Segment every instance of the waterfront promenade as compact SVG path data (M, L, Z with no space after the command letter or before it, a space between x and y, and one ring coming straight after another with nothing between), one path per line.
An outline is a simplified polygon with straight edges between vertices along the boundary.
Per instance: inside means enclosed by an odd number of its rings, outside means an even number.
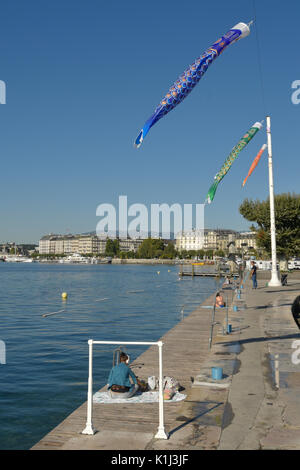
M241 298L234 297L234 304L238 309L229 308L229 322L232 326L232 333L224 335L220 324L215 326L212 349L208 348L212 310L204 307L212 304L212 297L163 336L163 374L176 377L185 389L186 399L180 403L164 403L166 431L170 434L168 440L154 439L158 424L158 403L142 404L93 404L93 425L98 432L92 436L80 434L86 424L86 402L32 448L40 450L45 449L156 450L247 449L300 449L300 413L298 404L300 393L300 366L292 363L293 342L300 339L299 331L294 322L290 310L292 301L300 292L300 280L290 278L286 287L268 288L265 280L259 280L259 289L252 290L249 280L242 291ZM158 357L156 348L151 347L133 362L134 370L140 378L145 379L150 375L158 375ZM212 365L222 367L224 373L223 388L208 385ZM224 325L226 309L218 309L215 319Z

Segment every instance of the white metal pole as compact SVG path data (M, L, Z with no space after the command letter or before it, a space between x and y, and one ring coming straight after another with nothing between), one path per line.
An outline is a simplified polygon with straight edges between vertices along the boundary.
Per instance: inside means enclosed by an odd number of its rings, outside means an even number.
M88 340L89 348L89 367L88 388L88 393L87 414L87 419L86 426L82 433L83 434L93 435L95 432L93 428L92 421L93 393L93 374L92 370L93 358L93 340L89 339L91 340Z
M266 117L267 130L268 152L269 181L270 209L270 221L271 241L272 263L272 272L271 279L268 284L268 285L272 287L282 286L278 276L277 269L276 243L275 213L274 204L274 188L273 179L272 156L272 152L271 129L271 123L270 116Z
M159 352L159 425L157 435L156 433L155 438L162 439L168 439L168 435L165 431L164 426L164 415L163 394L163 383L162 362L162 348L163 344L160 340L157 344L158 344Z
M274 364L275 368L275 383L277 388L279 389L280 387L280 383L279 366L279 356L277 353L275 356L275 360Z

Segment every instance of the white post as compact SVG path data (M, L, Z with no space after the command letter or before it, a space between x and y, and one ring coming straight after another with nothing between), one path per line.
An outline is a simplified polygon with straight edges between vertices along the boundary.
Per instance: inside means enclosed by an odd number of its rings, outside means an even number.
M83 434L93 435L95 432L93 428L92 421L92 417L93 395L93 378L92 374L93 352L93 340L89 339L91 340L88 340L89 348L89 367L88 388L88 393L87 414L87 419L86 426L82 433Z
M275 370L275 384L278 389L280 388L280 384L279 367L279 363L278 358L279 360L279 356L277 353L275 356L275 364L274 362Z
M271 240L272 262L272 274L271 279L268 284L269 286L273 287L282 286L278 276L277 269L276 243L275 215L274 202L274 190L273 179L272 156L271 128L270 116L267 116L266 119L267 130L268 152L269 181L270 207L270 222Z
M168 435L165 431L164 426L164 415L163 394L163 383L162 362L162 348L163 344L160 340L157 344L158 344L159 352L159 425L157 435L156 433L155 438L162 439L168 439Z

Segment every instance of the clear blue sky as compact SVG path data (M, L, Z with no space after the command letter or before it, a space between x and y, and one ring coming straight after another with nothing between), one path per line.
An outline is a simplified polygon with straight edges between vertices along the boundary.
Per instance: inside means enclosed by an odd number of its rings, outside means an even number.
M95 230L97 222L96 209L99 203L117 203L118 195L127 195L129 204L142 203L150 207L150 203L203 203L214 176L237 141L254 122L264 119L267 111L272 117L274 178L276 192L299 192L299 129L300 107L291 103L291 83L300 77L299 44L299 26L300 4L297 0L256 0L257 25L260 43L266 107L263 107L258 64L258 53L255 26L248 37L229 47L214 63L187 99L152 128L140 149L135 149L132 144L138 132L178 75L221 35L240 21L248 22L254 17L252 0L179 1L171 0L144 2L138 0L106 2L98 0L11 1L1 4L0 55L0 79L7 83L7 103L0 106L0 152L1 156L0 241L37 241L45 233L77 233ZM238 213L238 207L245 197L264 199L268 196L268 179L266 154L242 191L241 184L255 155L266 139L265 126L242 153L218 188L215 199L205 210L205 226L243 230L250 226Z

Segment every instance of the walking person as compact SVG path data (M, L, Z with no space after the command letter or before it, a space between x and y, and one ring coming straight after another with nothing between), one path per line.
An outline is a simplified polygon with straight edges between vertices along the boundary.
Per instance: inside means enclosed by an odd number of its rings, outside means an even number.
M250 274L252 279L253 284L252 288L255 289L257 289L257 269L256 265L254 261L251 261L251 265L252 265Z

